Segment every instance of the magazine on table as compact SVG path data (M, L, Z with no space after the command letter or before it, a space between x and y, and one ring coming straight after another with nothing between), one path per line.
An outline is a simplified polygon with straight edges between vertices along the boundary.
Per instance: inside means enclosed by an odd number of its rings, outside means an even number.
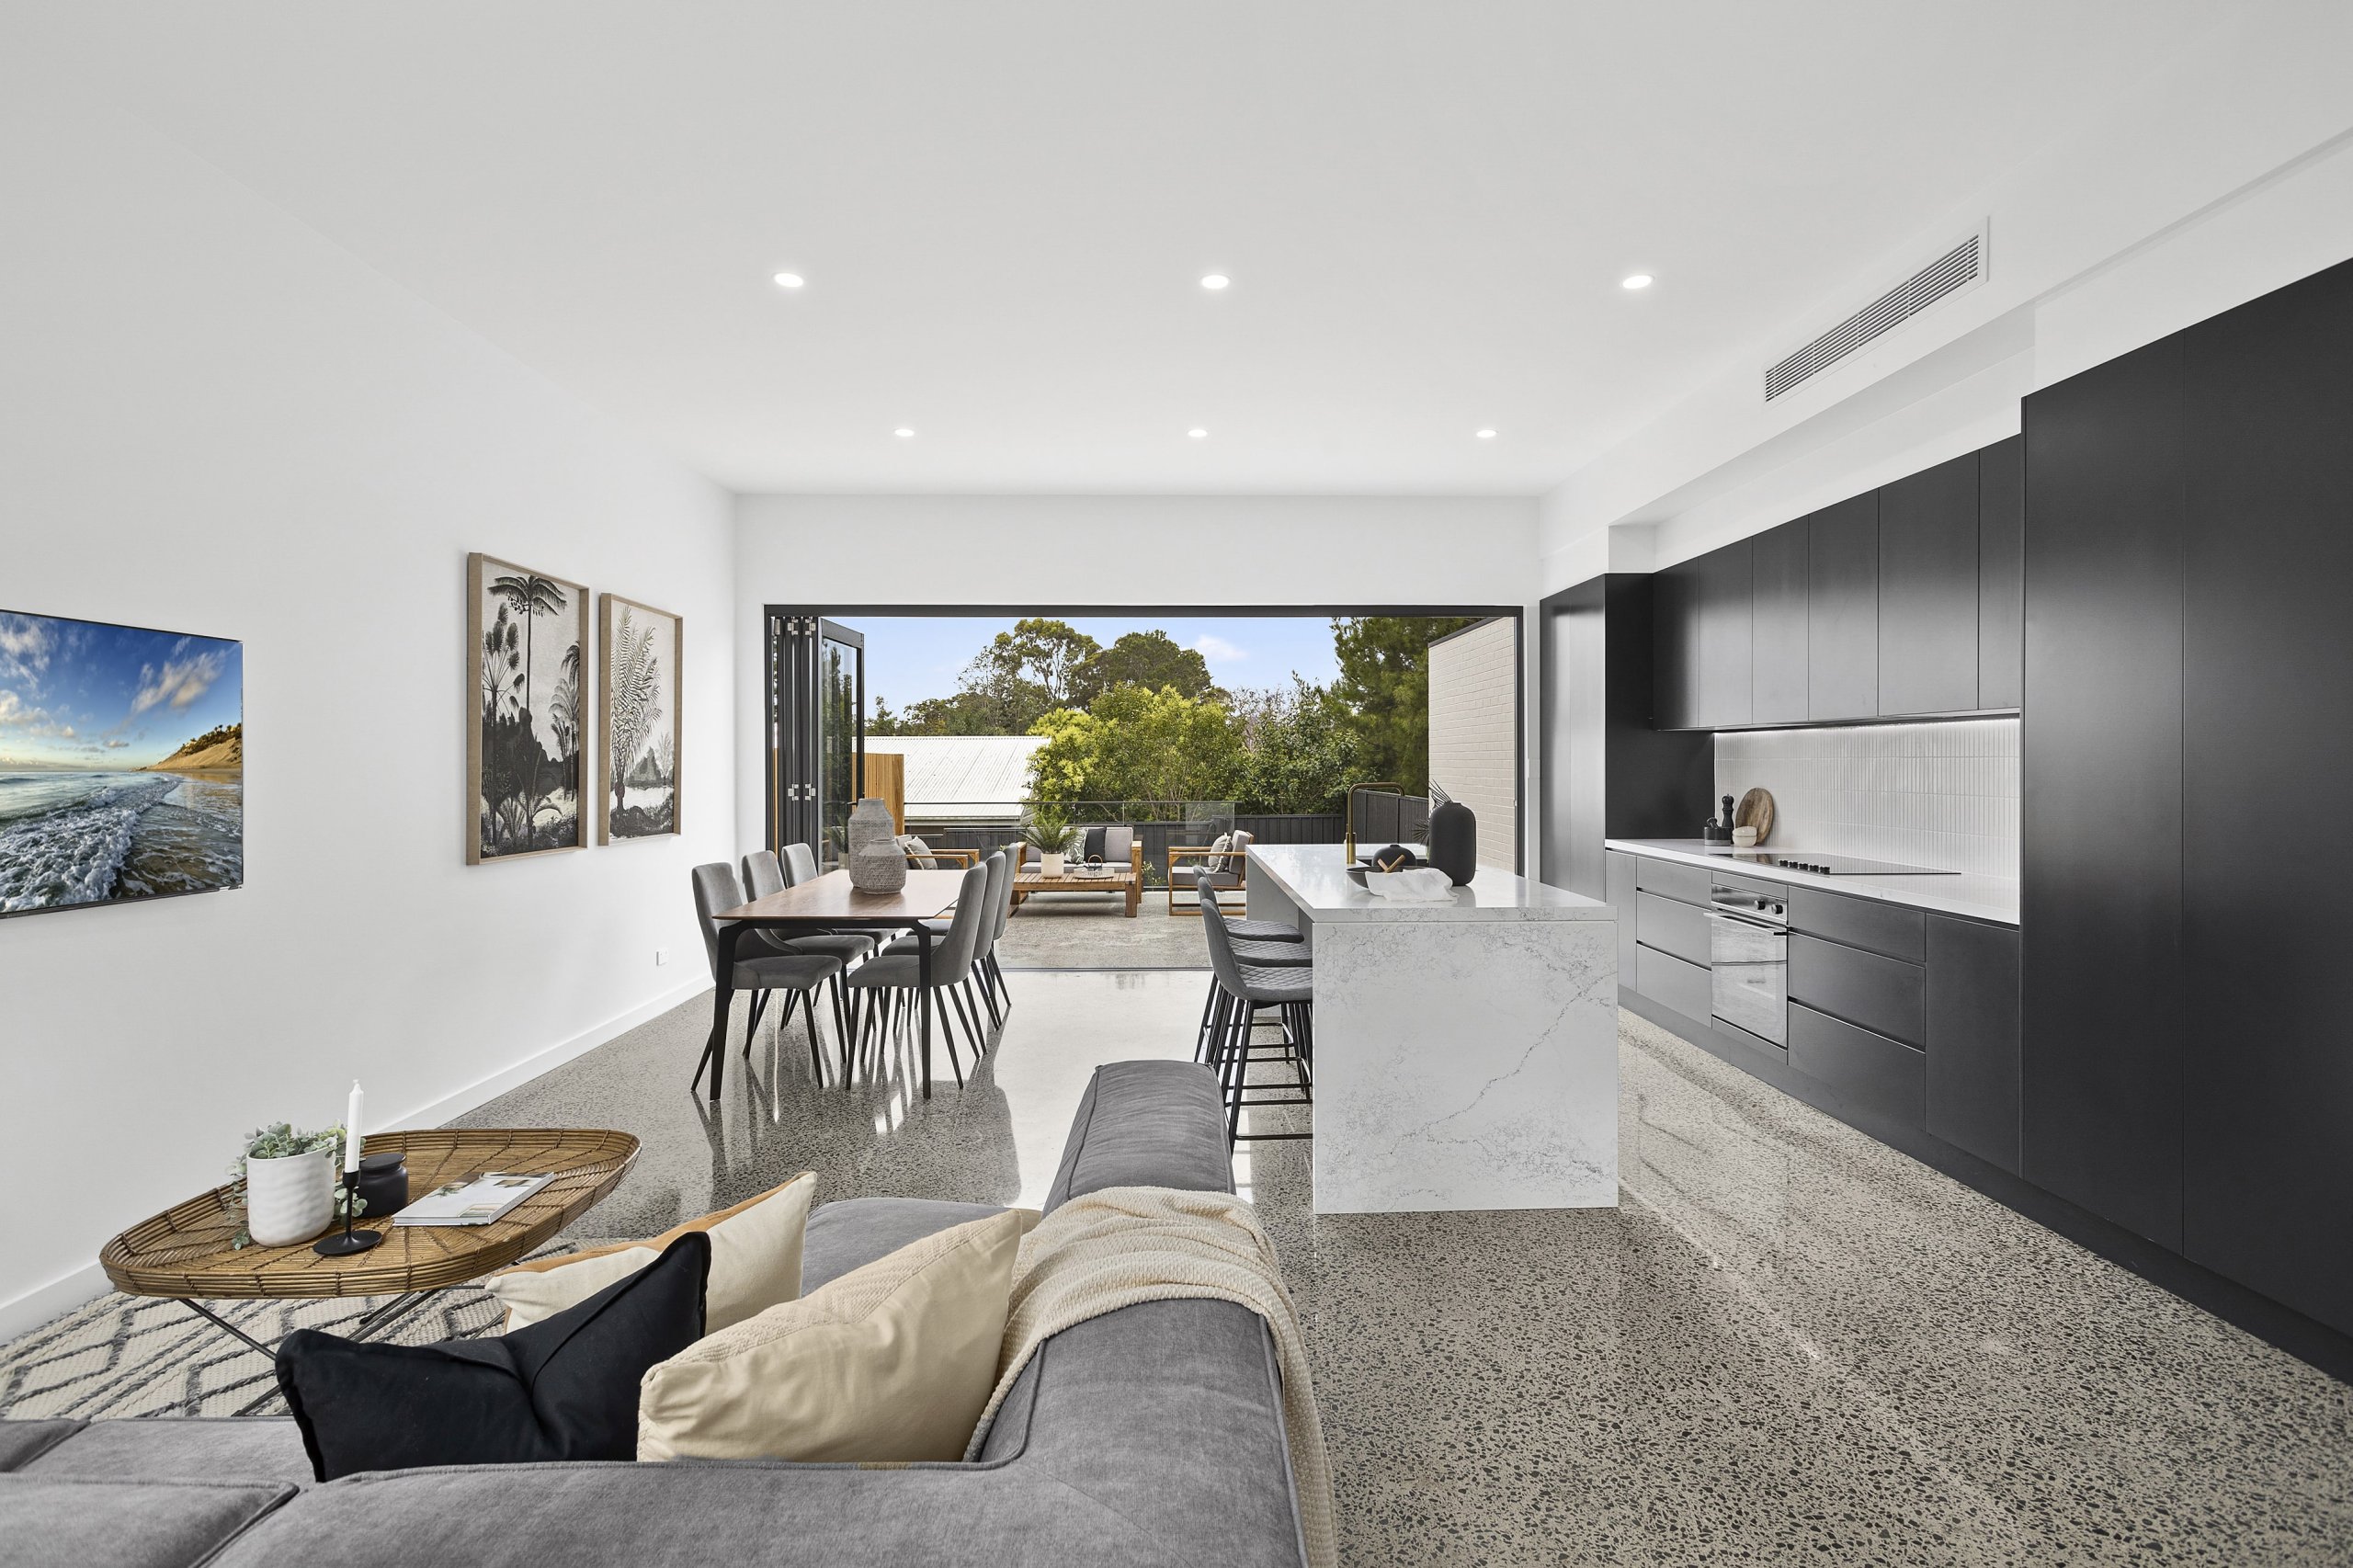
M428 1192L393 1215L393 1224L401 1226L474 1226L494 1222L552 1180L552 1173L538 1175L493 1172L467 1180L450 1181Z

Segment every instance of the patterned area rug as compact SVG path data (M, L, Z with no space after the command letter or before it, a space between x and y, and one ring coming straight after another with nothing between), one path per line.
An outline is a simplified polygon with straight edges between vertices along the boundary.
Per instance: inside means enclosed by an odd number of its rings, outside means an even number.
M28 1419L287 1414L270 1361L176 1301L111 1292L0 1348L0 1416ZM209 1301L207 1306L267 1345L301 1327L342 1334L387 1297L329 1300ZM494 1297L473 1286L440 1291L395 1324L381 1342L418 1345L490 1333L504 1312ZM566 1244L555 1244L532 1256L571 1250Z

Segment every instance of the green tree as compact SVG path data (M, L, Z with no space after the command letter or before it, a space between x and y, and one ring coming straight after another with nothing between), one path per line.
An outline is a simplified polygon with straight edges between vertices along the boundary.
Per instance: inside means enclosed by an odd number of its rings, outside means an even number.
M1369 776L1349 712L1328 690L1295 676L1292 688L1238 692L1231 699L1230 712L1244 751L1233 797L1238 811L1247 813L1309 813L1340 811L1347 784Z
M1428 737L1427 648L1430 642L1474 623L1474 617L1367 617L1332 620L1339 675L1331 691L1349 711L1364 775L1401 784L1410 795L1427 793Z
M1042 716L1029 733L1047 739L1031 759L1030 786L1034 799L1065 802L1118 802L1123 814L1143 817L1173 816L1187 801L1227 800L1242 766L1240 739L1223 706L1185 697L1170 687L1154 690L1125 683L1102 694L1086 709L1059 708Z
M1220 701L1226 696L1215 684L1201 653L1183 646L1161 630L1127 632L1091 657L1076 676L1081 699L1087 701L1118 685L1131 684L1152 690L1168 687L1191 699Z

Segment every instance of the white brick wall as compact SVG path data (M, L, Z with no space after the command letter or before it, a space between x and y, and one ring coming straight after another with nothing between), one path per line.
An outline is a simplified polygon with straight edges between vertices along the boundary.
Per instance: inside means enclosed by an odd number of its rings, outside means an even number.
M1716 738L1716 793L1737 796L1761 786L1775 798L1776 821L1768 847L1856 856L2015 879L2019 875L2019 722L2014 718L1867 726L1721 733Z
M1503 616L1431 646L1429 650L1429 778L1476 814L1479 863L1511 870L1518 839L1518 675L1514 620Z

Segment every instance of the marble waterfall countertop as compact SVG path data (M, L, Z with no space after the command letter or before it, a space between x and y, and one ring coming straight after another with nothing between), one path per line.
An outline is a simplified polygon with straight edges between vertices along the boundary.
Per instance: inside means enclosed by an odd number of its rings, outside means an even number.
M1813 888L1847 896L1879 900L2009 926L2018 925L2019 885L2017 880L1966 873L1914 875L1828 876L1755 863L1756 855L1804 854L1804 850L1774 845L1755 852L1707 846L1700 840L1624 840L1606 839L1606 848L1633 855L1723 869L1789 885Z
M1453 890L1449 902L1415 903L1391 900L1370 893L1348 878L1340 845L1252 845L1247 849L1252 881L1265 876L1314 922L1445 922L1608 920L1616 914L1607 903L1490 868L1481 868L1470 884Z

